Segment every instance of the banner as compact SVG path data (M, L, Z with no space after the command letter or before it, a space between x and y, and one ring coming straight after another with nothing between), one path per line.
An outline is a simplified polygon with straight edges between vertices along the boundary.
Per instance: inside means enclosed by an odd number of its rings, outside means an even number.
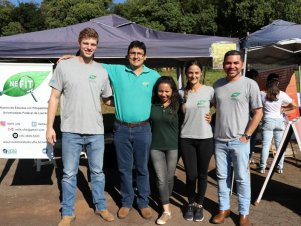
M213 63L213 69L223 69L223 59L226 52L232 50L236 50L237 48L235 43L213 43L211 46L212 51Z
M0 147L0 158L42 159L47 158L51 150L47 148L46 135L47 114L48 102L50 96L51 88L47 85L52 76L52 68L53 64L7 63L1 63L0 66Z

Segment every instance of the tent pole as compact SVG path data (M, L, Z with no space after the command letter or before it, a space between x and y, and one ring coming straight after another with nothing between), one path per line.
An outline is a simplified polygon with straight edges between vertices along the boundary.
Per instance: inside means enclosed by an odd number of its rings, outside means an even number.
M246 76L247 64L247 54L248 50L246 47L244 50L244 65L243 76Z
M301 94L301 66L299 63L298 66L298 70L299 84L299 94Z
M183 88L183 77L182 75L183 71L183 67L181 66L177 66L177 71L176 69L178 84L178 88L179 90Z

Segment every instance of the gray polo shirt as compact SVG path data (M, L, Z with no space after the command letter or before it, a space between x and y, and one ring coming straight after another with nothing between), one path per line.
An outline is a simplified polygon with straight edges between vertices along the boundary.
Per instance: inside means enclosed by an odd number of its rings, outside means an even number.
M81 63L78 58L74 58L62 61L57 65L52 78L49 83L50 86L60 91L62 94L60 102L61 112L61 131L82 134L104 134L103 118L101 108L100 97L108 97L112 96L112 92L109 81L107 72L99 63L95 62L88 64Z
M262 103L259 88L255 81L245 77L240 77L237 81L229 82L224 78L217 80L214 85L214 89L215 93L214 100L216 107L216 117L214 137L216 140L225 141L230 141L238 138L244 133L249 121L249 114L251 110L258 108L262 108Z
M188 92L187 99L185 105L185 115L181 130L181 138L203 139L212 138L213 136L211 125L205 120L205 114L210 113L210 103L213 98L214 94L213 88L209 86L203 85L200 89L195 92ZM180 94L183 99L184 92L180 90Z

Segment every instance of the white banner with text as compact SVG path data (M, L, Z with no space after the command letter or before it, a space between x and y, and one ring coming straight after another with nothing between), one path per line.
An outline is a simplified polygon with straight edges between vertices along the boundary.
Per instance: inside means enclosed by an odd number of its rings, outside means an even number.
M18 63L0 63L0 149L0 158L33 159L42 159L49 158L51 148L47 148L47 144L45 136L47 120L47 110L51 89L48 84L52 76L53 64Z

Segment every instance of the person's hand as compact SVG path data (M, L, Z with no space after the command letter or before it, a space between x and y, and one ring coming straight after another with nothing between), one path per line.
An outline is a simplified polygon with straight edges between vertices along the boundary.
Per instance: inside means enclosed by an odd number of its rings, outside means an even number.
M61 56L58 60L57 63L57 65L60 61L65 60L76 57L75 55L65 55Z
M205 115L205 119L210 125L212 118L211 113L209 112L210 113L206 113Z
M241 136L240 139L241 142L244 143L248 143L249 140L244 136Z
M48 129L47 129L46 133L46 137L47 143L52 144L50 145L55 145L56 141L56 133L54 129L52 128Z

